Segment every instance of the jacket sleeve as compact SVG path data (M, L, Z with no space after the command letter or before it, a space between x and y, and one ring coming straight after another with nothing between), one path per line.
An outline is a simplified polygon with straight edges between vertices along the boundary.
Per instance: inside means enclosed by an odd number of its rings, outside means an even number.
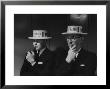
M89 56L89 60L88 58L89 62L88 61L89 65L89 66L87 71L86 71L88 75L93 76L97 76L97 56L94 54L90 55Z
M20 76L28 76L30 74L28 73L32 71L32 67L30 63L25 59L24 58L24 62L20 71Z

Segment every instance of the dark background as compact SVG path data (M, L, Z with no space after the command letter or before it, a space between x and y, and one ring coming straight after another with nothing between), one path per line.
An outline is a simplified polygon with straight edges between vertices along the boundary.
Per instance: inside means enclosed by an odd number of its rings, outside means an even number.
M104 88L110 85L107 85L109 84L110 84L109 80L109 76L110 74L108 70L107 73L107 84L106 86L101 86L103 85L99 86L92 86L94 85L90 86L85 85L80 86L82 85L78 86L80 85L76 86L78 85L69 86L65 85L67 86L62 85L64 86L51 86L53 87L49 86L42 86L42 87L37 85L35 86L31 86L25 85L27 86L23 85L25 86L21 85L23 86L7 86L5 85L1 88L4 89L26 89L24 88L29 89L52 89L61 88L63 87L73 89L73 87L75 88L82 87L80 88L84 87L87 88L85 87L90 87L94 88L99 87L103 88L102 87ZM0 86L3 79L4 79L3 76L4 77L3 75L5 74L3 70L5 70L3 64L4 66L4 61L2 60L6 59L2 56L6 54L2 53L4 52L4 48L6 48L2 45L4 45L4 41L3 40L5 39L3 39L5 35L4 34L5 30L4 26L5 28L5 22L4 24L5 20L5 10L6 9L2 8L1 7L1 3L0 6L1 9L0 10L1 14L0 15L1 22L0 26L1 28L0 32L1 34L0 38L1 42L0 43L1 47L0 45L1 51L0 51L1 53L0 54L1 58L0 63L1 67L0 65L0 69L2 69L0 74L1 78L0 76ZM110 23L109 25L110 21L110 2L104 5L107 5L107 20L106 18L107 22L107 27L106 32L107 36L106 34L107 51L107 57L110 53L109 52L109 46L110 44L109 39L108 40L107 38L108 38L109 38L109 32L110 34L109 28L110 30ZM100 3L102 1L106 1L104 0L76 0L78 1L77 4L81 1L81 5L83 2L87 4L85 5L88 5L87 2L84 1L88 1L89 3L89 4L93 5L95 4L91 4L91 1L94 1L96 3ZM67 1L71 3L71 1L77 1L75 0L39 0L42 1ZM13 0L14 1L15 1L17 5L18 4L20 5L24 3L22 2L17 2L19 1L27 1L27 0ZM108 66L110 62L109 61L109 57L107 60L107 69L109 69L109 68ZM29 0L30 1L40 1L38 0ZM8 1L12 1L12 0L8 0L7 1ZM4 0L3 0L1 1L6 1ZM106 0L108 1L110 0ZM1 11L2 9L2 12ZM1 15L2 13L2 16ZM2 73L2 76L1 75Z
M80 14L71 15L69 14L15 14L14 17L14 75L19 75L20 70L25 56L25 54L28 50L32 48L32 40L30 40L27 38L33 35L33 30L46 30L48 31L48 35L53 37L53 39L49 40L47 44L48 48L53 51L54 50L58 47L64 47L66 46L66 42L63 36L61 36L61 33L67 31L67 26L70 25L82 25L83 27L83 31L88 33L89 34L85 37L85 41L84 48L95 53L97 53L97 15L95 14L89 14L85 17L87 18L78 19L74 17L76 16L80 16Z
M80 85L76 86L77 85L69 86L63 86L65 85L61 86L51 86L53 87L49 86L51 87L48 86L44 87L46 86L42 86L42 87L37 85L35 86L29 86L27 85L25 86L26 85L22 86L24 85L20 86L7 86L5 85L1 88L4 89L26 89L24 88L29 89L52 89L61 88L63 87L73 89L73 87L75 88L82 87L80 88L85 87L86 89L86 87L90 87L94 88L99 87L103 88L102 87L104 88L110 85L107 85L109 84L110 84L109 80L109 76L110 74L108 70L107 72L107 84L106 86L101 86L103 85L99 86L89 86L85 85L85 86L84 85L80 86L82 85L78 86ZM1 58L0 63L1 67L0 65L0 72L1 70L0 76L1 76L0 79L0 86L1 84L1 83L4 78L3 74L4 75L5 74L3 70L5 70L3 64L4 66L4 61L2 60L6 59L2 56L6 54L3 53L5 48L3 45L5 45L3 39L5 35L4 34L5 30L4 26L5 28L5 9L1 7L1 5L0 3L0 8L1 8L0 11L1 12L0 17L1 21L0 28L1 29L0 32L1 33L0 40L1 40L0 45L1 45L0 48L1 48L0 55ZM106 18L107 22L107 26L106 33L107 35L106 36L107 50L107 57L110 53L109 52L109 44L110 46L109 42L110 43L108 38L110 38L109 36L110 30L109 31L110 27L110 23L109 25L110 21L110 2L104 5L107 5L107 20ZM91 1L94 1L96 3L100 3L101 1L104 2L105 0L77 0L78 2L75 4L77 4L81 1L81 5L83 2L87 5L89 5L86 3L89 2L89 4L93 5L95 4L91 4ZM76 1L76 0L39 0L41 1L67 1L71 3L71 1ZM17 2L20 1L28 1L26 0L13 0L14 1L15 1L17 5L20 5L24 3L22 2ZM109 63L109 57L107 60L107 69L109 69L108 64L109 66L110 61ZM29 1L40 1L38 0L28 0ZM7 0L8 1L13 1L11 0ZM2 0L2 1L6 1L6 0ZM12 2L11 2L12 4L14 3ZM86 2L84 1L88 1ZM2 9L2 13L1 11ZM108 1L110 0L107 0ZM1 75L2 74L2 77Z

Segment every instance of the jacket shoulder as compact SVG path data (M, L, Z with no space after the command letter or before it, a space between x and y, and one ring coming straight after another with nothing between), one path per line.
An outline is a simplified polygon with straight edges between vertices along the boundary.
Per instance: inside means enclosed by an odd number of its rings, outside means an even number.
M85 52L84 56L85 54L85 60L84 60L86 64L87 64L91 67L95 67L96 69L97 63L97 55L94 53L90 51L86 50L85 50L84 54Z
M82 49L81 54L82 54L88 57L94 57L95 59L96 55L96 54L88 50Z

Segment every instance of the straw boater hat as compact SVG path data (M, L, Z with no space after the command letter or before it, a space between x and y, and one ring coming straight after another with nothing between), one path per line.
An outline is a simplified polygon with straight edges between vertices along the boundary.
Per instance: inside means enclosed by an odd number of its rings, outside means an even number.
M60 34L67 35L75 34L78 35L85 35L89 33L83 33L82 30L82 26L68 26L67 28L67 32L62 33Z
M45 30L33 30L33 37L27 37L30 39L49 39L53 37L47 37L47 31Z

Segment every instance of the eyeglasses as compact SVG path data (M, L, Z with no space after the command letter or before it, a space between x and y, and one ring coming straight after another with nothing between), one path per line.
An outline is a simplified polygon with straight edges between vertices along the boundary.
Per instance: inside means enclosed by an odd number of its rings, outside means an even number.
M75 36L67 36L66 39L78 39L82 37L78 35L77 35Z

